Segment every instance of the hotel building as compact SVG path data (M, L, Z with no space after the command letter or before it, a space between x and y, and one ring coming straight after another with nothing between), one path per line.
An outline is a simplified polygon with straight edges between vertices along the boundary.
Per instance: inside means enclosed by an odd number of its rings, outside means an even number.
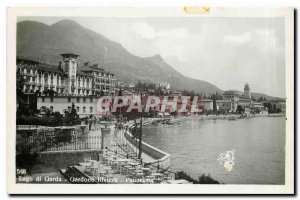
M62 58L58 65L51 63L47 63L22 57L17 57L17 74L23 76L25 80L23 91L26 94L37 93L37 107L38 109L44 106L61 113L66 109L71 106L72 102L76 105L79 116L83 115L96 114L96 107L97 97L101 95L115 95L115 88L116 80L114 74L108 72L101 68L99 64L90 65L87 61L82 67L78 67L78 55L71 53L64 53L66 54L61 54Z
M250 108L252 102L251 97L250 87L248 83L246 83L244 89L244 93L242 94L241 95L238 91L234 90L225 91L223 95L223 100L218 100L216 101L218 109L221 110L225 110L229 112L236 112L237 108L239 105L243 107L244 108Z

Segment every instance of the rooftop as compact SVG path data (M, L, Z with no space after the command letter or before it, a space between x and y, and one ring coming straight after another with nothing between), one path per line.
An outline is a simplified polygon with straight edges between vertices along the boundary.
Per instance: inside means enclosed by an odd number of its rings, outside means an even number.
M201 99L197 101L201 102L213 102L213 100L209 99Z
M67 53L59 54L64 57L74 58L75 57L76 58L80 56L74 53L69 52Z
M229 91L225 91L224 94L225 95L239 95L239 92L236 90L227 90Z
M230 100L216 100L217 103L230 103L232 101Z
M19 61L28 62L32 64L36 64L40 71L57 73L67 75L69 74L63 71L60 67L61 66L57 63L48 62L44 61L34 58L27 57L23 56L17 56L17 61ZM92 71L101 72L105 72L110 74L114 74L108 72L103 69L98 67L100 65L95 64L91 66L85 66L77 67L77 69L76 74L80 76L87 76L92 77L92 75L84 72L94 72ZM78 56L78 55L70 53L61 54L61 55L70 56Z

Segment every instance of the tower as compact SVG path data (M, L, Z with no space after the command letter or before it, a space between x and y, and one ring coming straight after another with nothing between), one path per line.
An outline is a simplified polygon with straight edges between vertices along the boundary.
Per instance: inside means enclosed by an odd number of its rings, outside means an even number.
M77 64L79 55L78 55L71 53L65 53L60 55L63 57L63 62L62 70L67 74L67 78L65 79L66 89L66 93L69 94L74 94L76 87L76 76Z
M246 83L244 89L244 95L246 98L250 98L251 99L250 87L248 83Z

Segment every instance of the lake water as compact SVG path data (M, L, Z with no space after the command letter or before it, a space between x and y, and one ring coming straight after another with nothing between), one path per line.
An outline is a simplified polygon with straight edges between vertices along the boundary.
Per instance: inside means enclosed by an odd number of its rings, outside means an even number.
M185 121L175 125L154 125L143 128L143 141L144 141L170 154L171 154L171 171L183 171L195 178L204 173L223 183L230 184L284 184L285 174L285 118L281 117L259 117L257 118L240 119L235 121L221 120L207 120L193 119ZM228 172L217 160L219 153L235 149L235 161L232 171Z

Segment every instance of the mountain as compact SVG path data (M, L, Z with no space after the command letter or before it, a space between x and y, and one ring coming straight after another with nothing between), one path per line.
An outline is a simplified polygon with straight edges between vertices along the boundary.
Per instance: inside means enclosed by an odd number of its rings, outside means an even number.
M80 55L79 60L79 68L83 67L83 63L88 61L92 64L99 63L105 69L115 74L118 79L130 82L136 82L139 80L142 82L155 83L165 81L170 83L172 89L181 90L193 90L196 92L202 92L211 94L216 92L220 93L224 92L214 85L210 83L203 81L186 77L177 71L164 60L161 56L157 54L151 57L142 58L134 55L129 52L120 44L106 38L102 35L90 30L71 20L63 20L49 26L35 21L26 21L18 22L17 27L17 55L55 63L58 63L61 59L60 54L67 52L72 52ZM251 93L257 99L261 96L269 100L277 98L259 93Z
M118 79L126 81L136 81L140 80L143 82L156 83L162 81L166 81L170 83L172 89L181 90L193 90L196 92L213 93L223 91L214 85L207 82L186 77L174 69L173 67L166 63L160 55L155 55L152 57L143 58L133 55L118 43L110 40L95 32L85 28L76 22L69 20L64 20L49 26L45 24L33 21L22 21L17 24L17 55L33 58L50 62L58 63L61 59L60 54L67 52L72 52L80 55L79 62L79 68L82 67L84 62L89 61L91 64L98 63L105 69L115 74Z
M252 92L251 93L251 97L256 99L257 100L261 97L266 99L267 100L284 100L284 98L270 96L262 93ZM237 91L239 95L243 95L244 93L243 91L235 90L233 91Z
M261 97L266 99L267 100L285 100L285 98L282 98L270 96L265 94L261 93L252 92L251 95L252 96L257 100Z

